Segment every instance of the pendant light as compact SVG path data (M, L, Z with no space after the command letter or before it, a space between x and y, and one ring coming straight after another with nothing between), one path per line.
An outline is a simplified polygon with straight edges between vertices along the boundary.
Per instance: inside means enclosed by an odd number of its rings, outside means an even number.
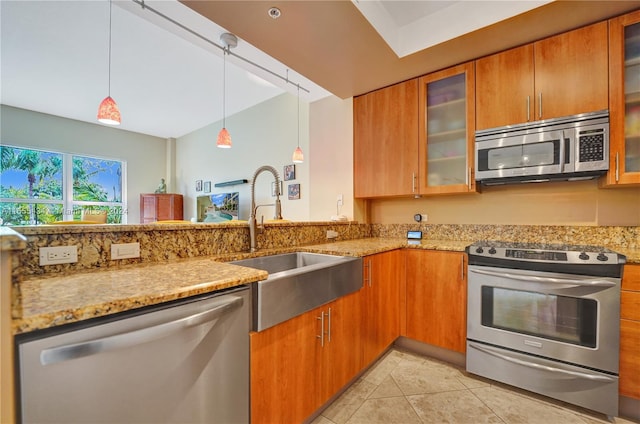
M223 50L223 125L217 137L217 147L222 148L232 148L232 143L230 135L226 127L226 59L226 55L229 54L230 48L237 46L237 37L230 33L223 33L220 37L222 43L224 47Z
M112 42L111 40L112 22L111 24L112 16L112 1L109 0L109 26L108 73L108 96L100 103L97 116L99 122L110 125L119 125L121 122L121 117L119 109L115 101L110 95L111 71L111 46Z
M297 147L294 151L292 157L292 161L295 163L303 163L304 159L303 151L300 147L299 143L300 139L300 95L299 93L300 87L299 83L297 86L297 118L298 122L297 133Z

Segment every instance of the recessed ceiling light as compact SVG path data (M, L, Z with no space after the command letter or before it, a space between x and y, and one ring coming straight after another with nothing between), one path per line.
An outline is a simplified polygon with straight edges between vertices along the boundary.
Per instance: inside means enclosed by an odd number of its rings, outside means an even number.
M279 8L275 7L271 7L268 11L268 15L272 18L274 19L278 19L281 15L281 11Z

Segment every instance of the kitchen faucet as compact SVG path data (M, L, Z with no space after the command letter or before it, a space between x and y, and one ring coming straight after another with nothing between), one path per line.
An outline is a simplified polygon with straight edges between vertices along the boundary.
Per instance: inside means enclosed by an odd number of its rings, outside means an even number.
M271 166L265 165L257 169L254 174L251 184L251 211L249 219L250 245L250 251L254 253L257 249L257 245L256 238L258 230L262 231L264 227L262 224L263 219L262 217L260 227L258 227L256 217L258 207L267 205L255 205L255 183L258 175L265 171L268 171L272 173L275 179L276 192L275 211L274 219L282 219L281 211L280 192L280 179L277 170Z

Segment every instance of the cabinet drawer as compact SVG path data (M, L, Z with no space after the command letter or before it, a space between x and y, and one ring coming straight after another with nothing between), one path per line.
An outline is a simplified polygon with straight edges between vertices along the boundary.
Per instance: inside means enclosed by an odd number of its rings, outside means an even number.
M623 274L622 285L622 290L636 291L640 292L640 265L625 265Z
M624 291L624 289L621 293L621 308L620 315L621 319L624 319L638 321L640 322L640 292Z

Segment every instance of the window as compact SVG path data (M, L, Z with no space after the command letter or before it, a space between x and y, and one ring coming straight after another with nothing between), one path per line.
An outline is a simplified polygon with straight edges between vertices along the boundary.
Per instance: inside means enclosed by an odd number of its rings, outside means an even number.
M126 181L126 162L117 160L22 148L2 145L0 149L1 156L0 173L0 218L2 225L31 225L46 224L58 221L83 220L94 220L91 216L106 213L106 223L126 223L125 193Z

